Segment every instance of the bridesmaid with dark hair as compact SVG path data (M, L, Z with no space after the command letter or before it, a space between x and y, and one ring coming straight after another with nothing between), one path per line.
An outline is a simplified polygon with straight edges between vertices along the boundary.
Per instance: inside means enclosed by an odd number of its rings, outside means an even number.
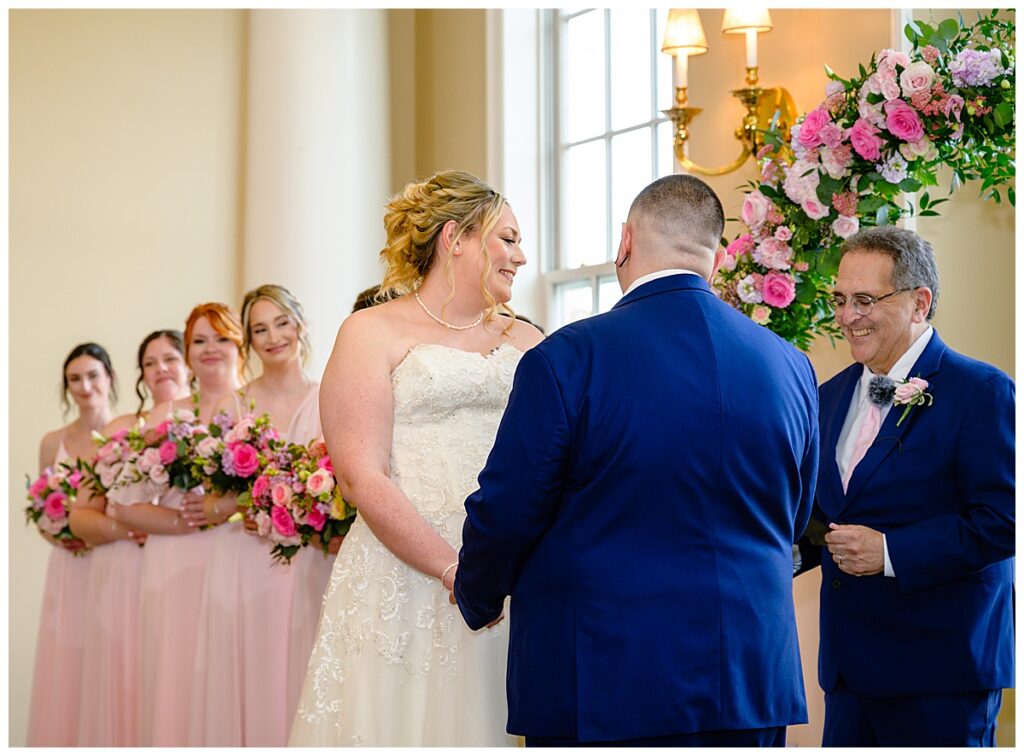
M38 635L26 742L28 746L77 746L79 697L82 693L82 665L83 643L80 631L86 618L85 590L88 583L91 557L83 540L59 540L40 530L40 535L52 545L47 567ZM113 371L108 353L94 342L75 346L64 361L62 397L65 413L70 409L69 394L77 410L77 416L70 424L44 435L39 450L39 470L81 458L90 458L95 450L90 435L105 426L111 418L110 399L115 392Z
M197 622L200 611L205 572L215 541L215 532L197 528L207 523L184 510L190 501L198 504L201 513L202 488L187 493L175 488L167 488L156 504L108 505L108 513L120 523L149 534L142 561L140 598L141 706L140 744L144 746L183 746L187 740ZM198 410L198 422L209 424L219 401L241 388L242 332L239 317L231 307L217 302L197 305L188 316L185 329L186 361L195 376L196 394L155 406L147 424L152 427L171 417L172 412Z
M146 539L145 533L118 522L111 515L116 503L132 503L130 489L110 491L109 496L81 495L74 505L71 515L71 528L91 545L96 546L90 578L85 591L85 601L90 610L81 631L85 643L81 688L83 692L78 711L78 746L139 746L140 708L140 670L139 605L142 550L138 548ZM103 428L103 435L108 436L146 421L144 386L156 405L189 395L189 375L180 346L181 334L173 329L150 333L139 346L138 357L141 382L135 385L141 403L138 412L118 417Z

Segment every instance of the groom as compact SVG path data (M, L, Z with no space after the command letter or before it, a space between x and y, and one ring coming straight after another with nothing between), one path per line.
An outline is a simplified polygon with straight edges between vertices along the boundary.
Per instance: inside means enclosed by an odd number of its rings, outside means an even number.
M508 676L509 732L526 735L527 745L784 745L786 724L807 722L792 596L792 545L809 518L818 461L816 380L807 357L716 298L707 284L724 254L718 247L724 224L721 202L706 184L691 176L673 175L655 181L636 196L623 229L615 266L624 296L610 312L566 326L523 356L492 453L469 500L454 594L468 626L481 629L500 616L505 595L512 596Z

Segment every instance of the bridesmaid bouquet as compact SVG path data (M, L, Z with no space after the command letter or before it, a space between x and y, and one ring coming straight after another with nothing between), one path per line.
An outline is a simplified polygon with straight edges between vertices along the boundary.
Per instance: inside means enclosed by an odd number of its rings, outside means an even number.
M123 470L125 464L132 454L132 450L127 440L129 433L129 429L122 429L108 438L97 432L93 432L92 437L93 443L99 446L95 461L91 466L84 460L79 461L87 476L85 484L99 495L104 495L111 489Z
M25 509L26 522L34 522L38 528L60 540L78 540L69 527L69 514L72 503L85 479L85 473L75 465L63 463L45 469L41 475L33 481L26 475L27 497L29 504ZM85 551L72 552L77 556Z
M172 412L171 417L143 434L143 440L146 446L141 455L148 455L146 462L151 472L161 466L164 470L158 473L162 479L165 474L170 486L188 491L202 484L202 478L195 475L195 470L192 462L197 444L209 435L209 429L198 422L197 413L187 409L179 409Z
M342 498L338 489L325 443L318 441L306 446L291 444L284 448L272 449L261 455L261 468L249 491L239 496L239 505L248 508L256 523L259 535L268 538L274 545L270 553L277 562L288 563L300 549L316 541L326 555L332 537L346 535L356 514Z
M232 424L227 413L218 413L208 427L206 436L200 433L193 437L197 443L189 456L190 480L203 484L207 491L218 495L247 493L260 468L260 453L266 454L283 445L278 433L271 425L269 416L265 414L257 418L247 413Z

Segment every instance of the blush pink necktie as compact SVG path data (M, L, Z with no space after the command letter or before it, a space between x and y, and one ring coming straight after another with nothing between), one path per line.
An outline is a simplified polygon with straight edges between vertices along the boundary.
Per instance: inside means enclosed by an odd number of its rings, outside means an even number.
M881 411L877 405L869 401L868 404L869 408L859 432L853 452L844 477L842 481L845 493L847 491L849 481L856 466L860 463L876 437L881 425Z

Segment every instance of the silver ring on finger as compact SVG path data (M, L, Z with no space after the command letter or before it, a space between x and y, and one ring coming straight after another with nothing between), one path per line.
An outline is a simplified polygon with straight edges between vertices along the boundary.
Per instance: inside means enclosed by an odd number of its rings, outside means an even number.
M837 565L841 566L842 564L843 559L842 555L837 555L836 559Z

